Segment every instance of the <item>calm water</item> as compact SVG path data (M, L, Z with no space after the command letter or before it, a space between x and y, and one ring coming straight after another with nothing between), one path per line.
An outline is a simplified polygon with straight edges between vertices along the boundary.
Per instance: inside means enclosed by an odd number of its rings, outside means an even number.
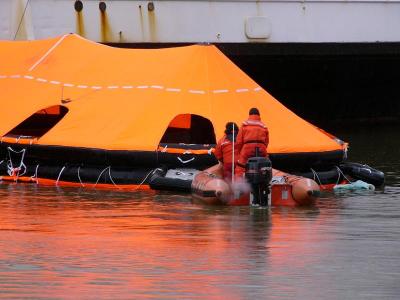
M13 299L99 298L116 299L158 298L301 299L400 299L400 197L399 128L389 128L344 129L335 133L352 143L351 156L352 160L368 163L386 172L387 182L385 189L372 192L335 194L325 193L316 207L308 209L290 209L274 208L270 210L252 209L245 207L209 207L191 203L190 196L147 192L113 192L71 188L39 187L32 185L0 185L0 298Z

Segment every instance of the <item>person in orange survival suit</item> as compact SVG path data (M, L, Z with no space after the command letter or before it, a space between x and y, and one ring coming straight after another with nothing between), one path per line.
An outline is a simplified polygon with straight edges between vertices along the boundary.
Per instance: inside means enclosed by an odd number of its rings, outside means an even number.
M218 142L215 148L214 154L220 163L221 162L223 165L223 175L225 179L230 181L232 178L232 166L233 158L236 162L238 156L238 152L235 144L237 134L239 129L236 123L232 122L228 122L226 125L225 134ZM234 155L232 154L234 150Z
M235 171L236 177L242 177L245 171L245 167L248 159L256 155L256 148L259 148L258 155L264 157L268 156L267 151L269 140L269 133L268 129L265 124L261 120L259 110L256 108L251 108L249 112L249 118L245 121L243 123L238 133L236 144L239 154L239 158L236 165Z

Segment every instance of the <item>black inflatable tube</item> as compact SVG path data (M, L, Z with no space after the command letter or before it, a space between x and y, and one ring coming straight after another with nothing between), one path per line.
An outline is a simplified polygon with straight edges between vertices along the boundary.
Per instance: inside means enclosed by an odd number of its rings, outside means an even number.
M340 169L346 174L350 175L354 179L358 179L374 185L374 186L379 187L383 185L385 181L385 177L383 172L379 170L373 168L367 165L353 162L344 162L340 164Z
M46 165L28 165L26 170L22 170L21 173L25 171L24 177L40 178L64 181L68 182L83 183L113 184L119 185L136 184L147 184L151 175L154 170L152 169L132 169L130 170L114 168L101 168L94 166L83 166L85 167L74 165L56 166ZM3 163L0 167L0 175L7 175L7 166Z
M161 165L165 165L170 168L193 168L201 170L218 163L213 154L178 154L163 152L149 151L108 150L93 148L74 147L58 146L32 145L0 143L0 160L9 158L7 148L9 145L14 150L26 149L24 161L26 165L34 165L41 164L59 166L69 164L97 166L100 168L110 166L113 168L134 169L139 168L155 168ZM326 166L338 165L342 161L343 155L342 149L336 151L332 151L313 153L299 153L269 154L274 168L290 173L294 171L306 171L312 168L319 168Z

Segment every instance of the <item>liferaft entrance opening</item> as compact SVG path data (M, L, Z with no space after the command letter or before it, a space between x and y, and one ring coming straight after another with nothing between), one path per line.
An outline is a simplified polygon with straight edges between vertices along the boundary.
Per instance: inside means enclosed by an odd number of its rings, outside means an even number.
M182 114L175 117L170 123L162 138L161 139L160 143L171 144L169 143L199 144L216 144L216 139L214 129L212 124L210 120L201 116L192 114Z
M52 128L65 116L69 109L60 105L56 105L38 111L23 121L13 129L4 136L25 136L30 137L39 138L48 132Z

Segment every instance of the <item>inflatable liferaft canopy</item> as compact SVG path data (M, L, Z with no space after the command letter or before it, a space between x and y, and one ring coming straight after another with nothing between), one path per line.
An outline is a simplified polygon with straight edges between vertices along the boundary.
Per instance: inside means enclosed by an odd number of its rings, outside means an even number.
M212 151L217 139L222 137L226 121L233 121L239 124L246 119L250 108L257 107L260 111L262 120L269 127L270 141L268 149L275 167L285 169L284 164L296 168L308 167L317 162L336 163L341 162L346 144L320 130L286 108L230 61L217 47L210 45L199 45L161 49L119 49L92 42L73 33L52 39L31 41L0 41L0 106L0 161L8 162L11 150L14 154L24 149L24 164L33 166L46 164L53 166L75 165L118 168L130 170L137 168L153 168L161 164L171 167L205 168L215 163Z

